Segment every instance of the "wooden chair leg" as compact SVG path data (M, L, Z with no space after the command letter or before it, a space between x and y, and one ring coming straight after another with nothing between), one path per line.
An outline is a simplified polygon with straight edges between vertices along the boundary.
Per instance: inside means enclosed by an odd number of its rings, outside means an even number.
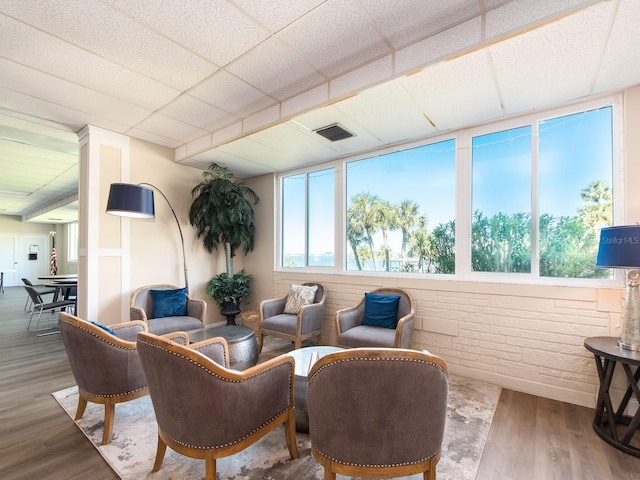
M75 417L74 420L76 421L82 418L86 408L87 404L87 399L83 398L81 394L79 394L78 400L78 404Z
M295 459L299 457L296 434L295 412L293 409L289 414L288 419L284 423L286 441L289 452L292 459Z
M424 480L436 480L436 466L437 462L434 462L433 459L429 462L429 469L423 473Z
M103 431L102 445L108 444L110 440L113 428L115 413L115 405L108 400L105 404L104 426Z
M166 451L167 446L159 435L158 436L157 450L152 472L158 472L162 464Z
M326 465L324 468L324 480L336 480L336 476L335 472L331 471L330 466L331 465Z
M207 451L205 454L205 476L206 480L216 480L216 460L214 456L212 451Z
M263 347L264 337L264 336L261 331L259 337L259 352L261 352Z
M295 344L295 349L300 349L301 347L301 341L300 337L296 337L294 344Z
M317 345L320 346L322 345L322 337L320 333L317 336Z

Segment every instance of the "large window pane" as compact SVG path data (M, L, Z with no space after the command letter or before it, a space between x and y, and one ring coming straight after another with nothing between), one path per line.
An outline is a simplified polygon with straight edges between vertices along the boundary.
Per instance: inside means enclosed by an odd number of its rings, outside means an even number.
M602 227L612 225L612 157L613 153L612 130L612 107L607 107L552 119L540 123L539 144L540 276L580 278L606 277L611 271L595 268L598 244L599 232Z
M282 250L281 267L334 266L334 172L333 168L285 177L282 180Z
M305 242L306 220L306 174L299 174L292 176L284 177L282 181L282 254L281 265L285 267L304 267L306 247Z
M307 265L312 266L334 266L334 179L333 168L308 174L308 252Z
M346 226L347 242L347 270L361 270L432 273L455 273L455 164L456 156L454 139L364 160L347 163L347 222Z
M531 271L531 178L532 172L531 161L531 126L518 128L475 137L472 141L472 270L484 272L510 272L527 273Z

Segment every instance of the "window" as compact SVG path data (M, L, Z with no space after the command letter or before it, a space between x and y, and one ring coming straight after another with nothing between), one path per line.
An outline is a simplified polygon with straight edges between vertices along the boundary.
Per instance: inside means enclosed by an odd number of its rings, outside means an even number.
M78 222L67 224L67 243L68 247L67 256L67 262L78 262Z
M281 185L282 209L282 255L280 266L285 267L297 268L306 266L313 267L334 267L334 224L334 170L331 168L313 172L283 177Z
M347 270L359 270L428 273L454 273L455 265L454 241L455 195L455 139L353 162L347 163L347 206L346 210Z
M448 138L366 158L344 160L338 176L332 168L281 176L281 266L302 268L323 265L337 272L354 272L396 275L447 275L451 278L469 279L500 275L512 281L524 280L610 278L610 270L594 268L600 228L614 224L614 194L623 195L614 177L619 155L617 99L611 98L588 103L583 107L566 107L457 132ZM334 192L345 192L338 195L344 206L344 218L332 219ZM342 249L335 264L332 237L335 232L343 232Z
M514 273L533 273L542 277L595 278L608 275L608 271L594 268L600 228L612 224L612 202L611 191L613 167L612 111L611 106L539 121L530 125L472 138L472 271ZM537 143L532 141L534 129L537 129ZM539 258L539 262L532 265L532 258Z

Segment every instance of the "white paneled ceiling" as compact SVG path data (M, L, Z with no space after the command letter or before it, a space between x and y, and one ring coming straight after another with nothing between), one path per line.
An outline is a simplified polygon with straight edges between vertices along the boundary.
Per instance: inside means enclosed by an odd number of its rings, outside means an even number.
M30 0L2 0L0 10L0 214L22 215L25 220L55 222L61 206L77 198L77 131L89 124L175 149L175 162L203 169L213 160L229 167L241 178L286 170L374 150L513 115L640 85L640 0L296 0ZM356 136L332 143L314 133L315 129L338 122Z

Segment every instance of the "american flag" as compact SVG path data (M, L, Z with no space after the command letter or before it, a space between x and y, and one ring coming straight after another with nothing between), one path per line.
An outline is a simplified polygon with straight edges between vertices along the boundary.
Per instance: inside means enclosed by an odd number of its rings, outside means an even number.
M50 269L50 274L53 275L57 275L57 257L55 243L55 234L56 233L52 232L52 248L51 252Z

